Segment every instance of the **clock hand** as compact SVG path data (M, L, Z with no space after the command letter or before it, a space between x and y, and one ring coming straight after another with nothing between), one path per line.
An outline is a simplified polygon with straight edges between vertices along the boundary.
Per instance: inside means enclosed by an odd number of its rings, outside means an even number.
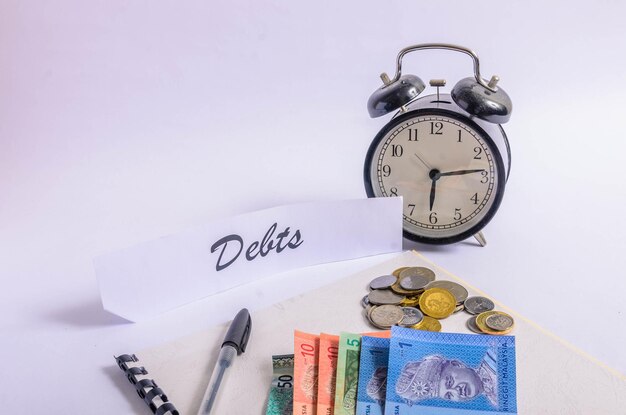
M417 153L414 153L414 154L420 161L421 162L427 167L429 171L433 169L429 166L429 164L424 161Z
M440 173L439 175L440 177L444 176L463 175L473 173L486 171L483 169L475 169L473 170L463 170L448 172Z
M430 211L432 211L434 204L435 199L436 183L439 178L440 178L440 174L439 170L435 169L434 169L429 172L429 177L432 181L430 196Z
M435 192L437 179L433 179L432 182L430 196L430 211L434 210L433 209L435 198Z

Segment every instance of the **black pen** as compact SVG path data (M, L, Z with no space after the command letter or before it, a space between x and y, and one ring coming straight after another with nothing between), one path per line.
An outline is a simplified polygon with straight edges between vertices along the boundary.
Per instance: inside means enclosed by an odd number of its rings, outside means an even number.
M223 380L226 369L230 367L234 360L235 356L245 352L251 329L251 318L248 310L244 308L237 313L230 326L222 343L219 355L199 410L197 415L210 414L216 399L219 387Z

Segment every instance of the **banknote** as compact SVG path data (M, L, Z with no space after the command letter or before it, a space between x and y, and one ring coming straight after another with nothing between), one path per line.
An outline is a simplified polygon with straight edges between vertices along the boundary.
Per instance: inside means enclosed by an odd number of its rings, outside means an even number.
M269 395L266 415L293 415L293 387L294 365L294 354L290 355L276 355L272 356L273 370L273 375L272 384Z
M399 327L393 327L390 345L385 408L385 415L434 415L517 414L516 392L515 340L513 336L499 336L430 332Z
M354 415L356 410L356 397L358 384L359 368L359 361L361 334L350 333L342 332L339 337L339 350L337 364L336 384L334 410L334 415Z
M320 337L318 374L317 410L317 415L333 415L334 411L335 390L336 374L338 351L339 336L324 333L320 333Z
M296 330L294 336L294 375L293 414L302 415L316 415L316 409L318 382L319 337L318 335L306 333Z
M382 338L363 336L361 339L361 345L358 387L356 415L380 415L384 414L384 408L387 379L387 369L390 343L390 339L386 338Z
M360 345L360 340L362 335L384 338L389 338L391 331L384 331L380 332L375 332L359 334L341 332L339 340L339 349L337 361L334 412L335 415L354 415L356 411L357 393L359 373Z

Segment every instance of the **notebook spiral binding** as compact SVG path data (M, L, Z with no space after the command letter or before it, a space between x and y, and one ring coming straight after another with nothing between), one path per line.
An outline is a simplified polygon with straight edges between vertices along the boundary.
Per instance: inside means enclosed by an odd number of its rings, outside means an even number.
M176 415L180 415L178 411L168 398L160 387L156 383L153 379L138 379L137 376L147 375L148 371L142 366L129 366L129 363L140 361L135 355L123 354L114 358L121 370L125 372L126 376L130 383L134 385L139 396L148 406L154 415L163 415L167 414Z

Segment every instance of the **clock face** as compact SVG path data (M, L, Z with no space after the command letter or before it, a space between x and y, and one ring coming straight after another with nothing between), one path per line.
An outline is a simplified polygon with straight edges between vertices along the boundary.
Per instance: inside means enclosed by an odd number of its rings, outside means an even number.
M403 212L405 236L415 240L433 243L447 243L459 241L479 231L491 218L499 206L504 188L504 171L500 155L493 142L481 128L470 120L451 111L439 110L420 110L403 114L395 119L382 130L372 144L366 163L366 180L369 196L403 196Z

